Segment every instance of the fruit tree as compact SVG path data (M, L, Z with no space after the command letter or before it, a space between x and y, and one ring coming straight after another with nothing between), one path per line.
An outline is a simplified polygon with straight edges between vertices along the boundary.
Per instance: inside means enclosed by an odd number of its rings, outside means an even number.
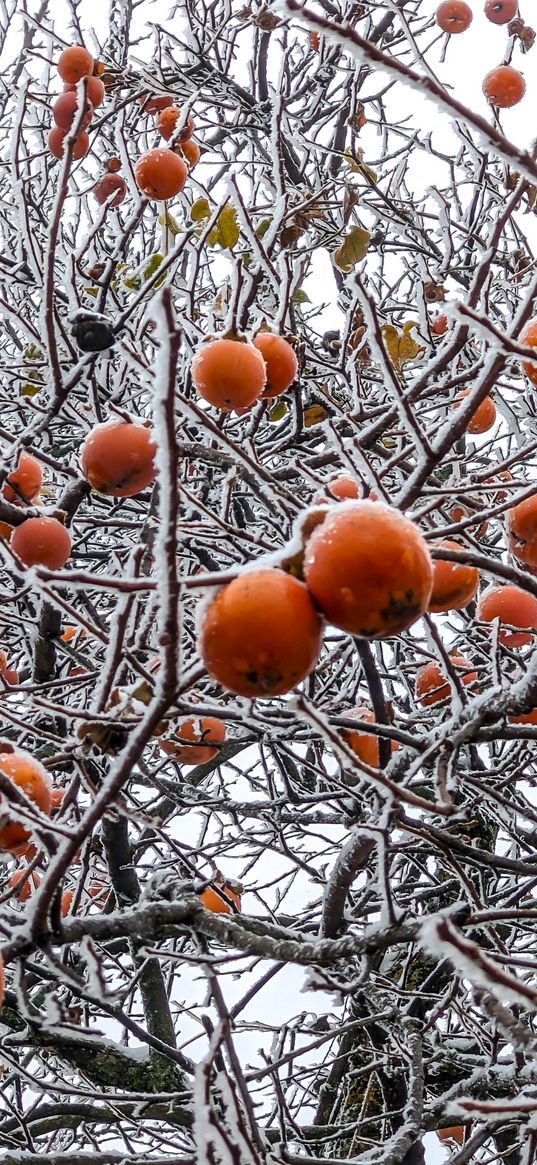
M129 1160L164 1165L428 1165L443 1161L531 1165L537 1155L535 1040L537 1031L537 158L533 138L535 34L530 0L183 0L164 6L153 0L4 0L1 23L0 380L0 1160L8 1165L112 1165Z

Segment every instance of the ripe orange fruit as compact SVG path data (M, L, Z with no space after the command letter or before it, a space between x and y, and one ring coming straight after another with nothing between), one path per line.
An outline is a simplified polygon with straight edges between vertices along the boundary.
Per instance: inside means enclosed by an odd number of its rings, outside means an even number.
M467 432L471 434L482 434L486 432L494 425L496 418L496 407L491 397L487 396L477 407L472 416L467 426ZM469 393L463 392L458 395L455 403L454 408L458 406Z
M462 1145L464 1142L465 1134L465 1130L463 1126L451 1126L436 1130L437 1138L443 1143L453 1142Z
M270 398L281 395L289 389L296 377L298 369L298 363L293 347L282 337L268 332L260 332L253 340L254 345L262 354L266 367L266 385L262 393L262 398Z
M90 77L93 72L95 63L93 56L82 46L71 46L61 52L57 65L58 72L62 80L66 83L71 84L75 84L84 76Z
M1 668L0 672L3 681L9 685L14 686L18 685L19 681L19 677L18 673L15 669L6 666Z
M440 336L445 334L448 329L449 323L447 315L442 313L436 317L431 326L431 331L436 335Z
M194 167L200 159L201 153L199 145L192 138L185 141L178 147L180 154L184 159L191 170Z
M537 708L534 708L528 713L515 716L509 716L508 719L510 723L517 724L537 725Z
M360 497L360 488L358 482L349 475L341 475L334 478L327 483L328 492L336 499L341 501L357 499Z
M147 92L140 95L139 100L144 112L153 114L173 105L173 99L172 95L149 95Z
M258 400L266 383L266 366L261 352L252 344L225 338L221 338L202 345L194 356L191 367L192 381L200 396L214 406L225 411L240 408L249 408Z
M200 895L200 901L206 909L213 913L220 913L229 914L234 913L233 908L222 896L221 891L235 906L239 913L241 910L241 895L234 889L230 885L216 881L214 887L207 887Z
M14 504L30 504L39 494L43 479L43 475L40 463L30 454L23 449L20 454L16 468L9 473L2 488L2 494L7 501Z
M52 114L57 127L66 133L70 131L75 121L78 121L81 106L78 95L76 91L70 91L60 95L54 102L52 106ZM84 116L78 129L84 130L88 127L91 121L93 113L93 108L90 103L86 100Z
M94 109L99 107L103 102L106 92L103 82L97 76L92 76L87 79L86 92L87 99ZM64 92L69 92L76 91L77 86L74 84L64 84Z
M474 511L462 505L456 504L450 508L448 512L453 523L459 523L473 516ZM488 528L488 521L486 518L478 528L478 530L474 532L473 528L470 528L474 537L480 540L485 536Z
M350 749L366 764L377 769L380 763L379 754L379 738L372 734L350 729L341 729L341 736ZM369 723L376 723L376 718L374 712L366 706L359 706L343 715L349 718L363 720ZM398 749L397 741L391 741L392 752Z
M308 34L309 43L312 50L319 53L320 47L320 35L317 31L311 30Z
M71 907L74 895L72 890L68 889L63 892L61 896L60 909L62 918L65 918L69 914Z
M40 762L24 751L18 750L12 753L0 753L0 771L32 801L42 813L50 817L51 805L51 786L47 772ZM17 853L20 847L25 847L31 835L19 821L12 821L0 828L0 850ZM3 814L9 800L3 796Z
M198 651L209 675L228 690L238 695L268 698L287 693L309 674L315 665L321 648L322 624L305 585L292 576L274 568L245 571L221 589L213 600L201 610L198 626Z
M156 122L156 126L162 137L168 142L174 134L177 126L181 119L182 113L181 108L171 104L160 112ZM190 113L183 128L177 136L176 141L182 143L191 138L194 131L194 122Z
M0 522L0 538L6 541L10 540L13 528L10 524L4 522Z
M167 200L172 198L183 190L188 174L188 169L184 160L172 150L165 148L157 148L148 151L141 156L136 164L134 174L136 182L141 192L149 198L157 200Z
M209 742L219 744L225 740L226 734L226 728L224 722L214 717L195 718L191 717L180 725L176 733L172 739L164 739L160 741L160 747L167 755L171 756L181 764L196 765L204 763L211 760L218 755L219 748L211 747Z
M101 493L116 497L133 497L151 485L155 478L154 458L156 451L152 431L139 423L113 419L97 425L90 432L83 443L80 460L82 472L94 489Z
M537 317L532 317L523 328L520 334L519 339L520 344L532 348L537 348ZM537 387L537 364L533 365L523 362L522 367L529 380ZM537 357L537 351L534 355Z
M396 510L379 502L361 500L327 512L325 520L315 528L306 545L304 559L304 578L313 598L327 619L336 626L359 637L371 639L385 638L399 633L412 625L426 611L432 587L433 569L427 545L414 523Z
M51 812L55 812L61 808L66 794L66 789L60 787L56 787L51 789Z
M501 65L487 73L483 81L482 90L489 103L493 106L501 109L513 107L520 102L526 92L526 85L522 74L510 65Z
M110 156L105 163L105 168L108 172L113 173L118 172L121 168L121 163L120 159L116 156Z
M47 145L50 152L57 160L62 160L64 152L64 144L67 134L55 126L53 126L50 131L47 138ZM77 136L75 140L72 152L72 156L73 160L79 160L87 154L90 144L88 135L85 131L81 131Z
M71 551L71 538L65 526L54 517L30 517L14 529L10 543L14 552L26 566L41 565L53 570L61 569L66 563Z
M537 598L510 583L506 585L493 585L482 593L477 608L477 619L487 623L499 617L500 623L523 629L515 632L500 630L499 641L507 647L518 648L533 642L533 633L537 628Z
M93 190L93 194L100 206L104 205L115 191L115 195L110 204L113 207L118 206L125 198L127 191L125 180L119 174L111 172L104 175L98 180Z
M418 669L416 677L415 691L416 697L423 706L428 706L446 699L451 695L450 685L440 667L434 660ZM462 673L461 678L464 685L468 685L477 679L477 672L471 670L473 665L465 658L456 654L450 654L449 658L453 667Z
M473 16L471 8L462 0L445 0L439 6L436 12L436 22L443 31L450 34L459 34L466 31L472 22Z
M15 892L15 897L22 902L26 902L30 897L35 889L39 886L41 879L35 872L29 873L28 869L24 868L16 871L10 878L8 884Z
M468 605L476 594L479 583L479 572L473 567L436 558L433 562L433 587L428 606L429 612L438 613L462 609ZM443 548L461 552L463 547L451 540L445 540L436 544Z
M537 494L526 499L515 506L507 513L507 529L509 540L509 548L515 559L530 569L533 574L537 569Z
M509 22L517 15L518 9L518 0L487 0L484 9L485 14L488 20L497 25L502 25Z

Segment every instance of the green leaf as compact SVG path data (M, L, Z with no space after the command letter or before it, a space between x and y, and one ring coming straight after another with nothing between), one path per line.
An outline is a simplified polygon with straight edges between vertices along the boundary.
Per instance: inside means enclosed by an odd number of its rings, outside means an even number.
M284 400L279 400L270 410L267 415L269 422L274 423L278 422L286 416L289 410L287 405Z
M341 245L334 253L333 257L335 265L341 270L345 272L351 271L353 267L365 257L368 247L370 239L370 233L361 227L356 226L351 229L344 239Z
M263 218L260 222L256 228L255 233L260 240L264 236L271 224L271 219L267 218Z
M218 242L223 249L231 249L238 241L240 237L240 229L237 220L236 209L232 206L228 206L223 208L218 218L217 229L218 227Z
M210 204L206 198L200 198L193 203L190 212L190 219L194 222L202 222L211 216Z
M148 280L159 268L163 261L163 255L160 253L156 253L150 257L142 269L142 273L144 280Z
M293 293L291 298L292 302L299 305L305 303L311 303L310 298L304 290L299 288Z

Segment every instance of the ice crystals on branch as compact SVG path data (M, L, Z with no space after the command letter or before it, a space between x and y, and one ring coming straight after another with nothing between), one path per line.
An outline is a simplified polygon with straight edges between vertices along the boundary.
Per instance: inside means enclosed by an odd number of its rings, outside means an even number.
M82 351L90 353L103 351L115 345L116 338L113 326L110 320L102 313L85 310L79 310L69 318L73 335L78 346Z

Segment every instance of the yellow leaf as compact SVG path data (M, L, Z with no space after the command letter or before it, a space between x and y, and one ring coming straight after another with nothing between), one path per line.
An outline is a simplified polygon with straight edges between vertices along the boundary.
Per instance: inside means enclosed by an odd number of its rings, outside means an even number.
M222 210L218 218L217 226L218 230L218 242L223 249L231 249L238 242L240 235L240 229L237 221L237 217L235 208L231 206L226 206Z
M377 173L363 161L363 150L357 149L354 154L349 150L345 150L345 156L352 171L357 173L361 173L372 185L376 184L378 177Z
M173 237L182 232L182 228L178 224L174 217L169 212L165 215L160 215L158 219L159 225L164 226L169 230Z
M312 405L304 410L304 427L308 428L321 423L328 418L329 415L326 409L321 405Z
M361 261L366 255L370 239L370 233L361 227L353 227L345 237L341 245L335 252L333 257L335 265L341 270L345 272L351 271L355 264Z
M397 371L400 371L405 363L416 358L423 348L410 333L415 328L419 326L416 321L406 321L401 332L393 325L382 325L381 329L385 346L391 362Z
M190 212L191 221L196 222L201 222L210 217L211 212L208 200L205 198L200 198L193 203Z

